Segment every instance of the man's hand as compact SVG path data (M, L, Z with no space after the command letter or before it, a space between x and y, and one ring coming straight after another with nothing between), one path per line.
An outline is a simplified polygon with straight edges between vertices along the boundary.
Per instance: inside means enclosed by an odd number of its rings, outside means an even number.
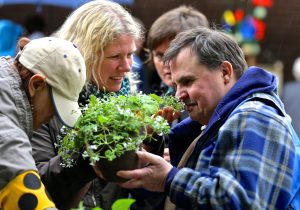
M139 169L128 171L118 171L117 174L119 176L126 179L129 179L129 181L118 184L122 187L131 189L134 188L142 188L146 189L150 191L163 192L164 190L164 183L167 175L170 171L172 169L172 165L166 161L161 157L147 152L143 152L139 151L137 153L141 161L150 163L146 167Z
M169 148L164 148L164 152L163 157L167 162L170 162L170 157Z
M180 115L180 111L173 111L175 110L171 107L165 107L159 111L158 112L156 115L160 115L161 116L169 122L167 123L170 123L177 119Z
M159 110L154 116L154 117L159 116L163 117L168 123L170 123L179 118L180 117L180 113L182 112L178 111L173 111L175 110L171 107L164 107L164 108ZM148 126L147 128L147 132L148 134L152 134L153 133L153 129L152 128Z

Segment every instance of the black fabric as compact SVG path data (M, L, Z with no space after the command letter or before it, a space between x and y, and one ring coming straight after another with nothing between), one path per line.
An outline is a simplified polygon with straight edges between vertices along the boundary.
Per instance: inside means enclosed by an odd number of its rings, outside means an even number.
M32 142L33 150L33 155L35 159L42 181L52 198L57 207L60 208L66 202L78 191L87 183L97 177L92 167L90 166L88 161L81 158L79 158L77 163L74 167L70 168L63 168L61 165L61 157L56 154L56 150L54 151L53 145L57 144L57 137L62 125L58 118L53 118L48 124L44 125L39 131L34 133ZM56 141L56 142L52 142L52 139ZM39 143L37 144L37 140Z

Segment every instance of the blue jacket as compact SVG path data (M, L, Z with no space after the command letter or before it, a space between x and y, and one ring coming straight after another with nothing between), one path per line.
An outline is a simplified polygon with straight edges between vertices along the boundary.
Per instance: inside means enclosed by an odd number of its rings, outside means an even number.
M191 143L201 132L201 124L196 121L194 121L189 117L188 117L174 126L169 134L165 136L165 140L170 143L169 144L170 161L173 166L177 166L182 156L188 147Z
M216 108L215 111L201 137L198 141L193 152L182 169L173 168L168 175L165 188L172 202L176 204L178 209L265 209L286 209L292 195L293 179L296 162L294 138L290 126L290 117L283 112L283 106L277 94L277 80L275 76L257 67L250 67L229 92L225 95Z

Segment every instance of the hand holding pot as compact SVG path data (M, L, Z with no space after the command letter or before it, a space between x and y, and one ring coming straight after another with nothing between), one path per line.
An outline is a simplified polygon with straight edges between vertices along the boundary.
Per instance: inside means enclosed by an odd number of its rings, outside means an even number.
M151 191L164 192L164 186L165 178L172 168L172 165L166 161L161 157L147 152L143 152L139 151L137 154L141 161L145 162L149 162L148 166L143 168L129 171L117 171L117 175L121 177L130 180L120 184L121 187L132 189L133 188L143 188Z
M156 115L156 116L159 115L163 117L165 119L170 123L177 119L180 115L180 111L175 111L173 107L171 107L167 106L169 107L165 107L159 111L158 112Z
M170 155L169 148L164 148L164 152L163 157L167 162L170 162Z
M173 107L167 106L169 107L165 107L159 110L154 116L154 117L159 116L163 117L168 123L170 123L179 118L180 116L180 111L175 111ZM149 126L147 126L147 134L151 135L153 133L153 129Z

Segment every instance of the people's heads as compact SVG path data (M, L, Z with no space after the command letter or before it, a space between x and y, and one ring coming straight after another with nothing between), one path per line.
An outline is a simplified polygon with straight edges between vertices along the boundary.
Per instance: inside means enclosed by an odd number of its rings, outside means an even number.
M112 1L100 0L94 0L83 5L73 12L68 18L57 33L57 36L73 42L78 45L83 56L87 67L87 80L98 86L99 89L115 92L119 90L126 73L130 71L132 64L132 55L136 49L135 42L138 39L142 36L142 32L141 28L137 22L133 20L132 15L120 5Z
M294 78L298 81L300 81L300 57L299 57L297 58L296 58L294 62L292 71L293 73Z
M151 59L161 79L166 85L170 86L172 85L171 76L169 69L164 66L162 61L164 53L168 47L170 43L175 37L179 33L185 30L190 29L201 26L205 27L209 27L209 23L205 15L200 12L194 8L189 6L180 6L165 13L158 18L152 25L149 31L147 39L147 46L150 52Z
M47 122L56 113L63 123L68 126L73 126L81 112L77 101L80 93L85 83L86 77L86 70L84 60L76 46L72 43L68 41L51 37L46 37L44 38L36 39L31 41L25 38L19 41L19 45L22 50L18 54L15 59L15 64L22 80L30 103L32 108L33 118L33 128L36 129L43 123Z
M243 74L247 67L243 52L235 40L226 33L217 30L200 27L195 29L189 30L181 33L172 41L170 46L165 53L164 58L165 65L169 65L172 75L172 79L176 89L176 96L185 102L188 111L192 119L199 121L202 124L207 124L219 102Z

